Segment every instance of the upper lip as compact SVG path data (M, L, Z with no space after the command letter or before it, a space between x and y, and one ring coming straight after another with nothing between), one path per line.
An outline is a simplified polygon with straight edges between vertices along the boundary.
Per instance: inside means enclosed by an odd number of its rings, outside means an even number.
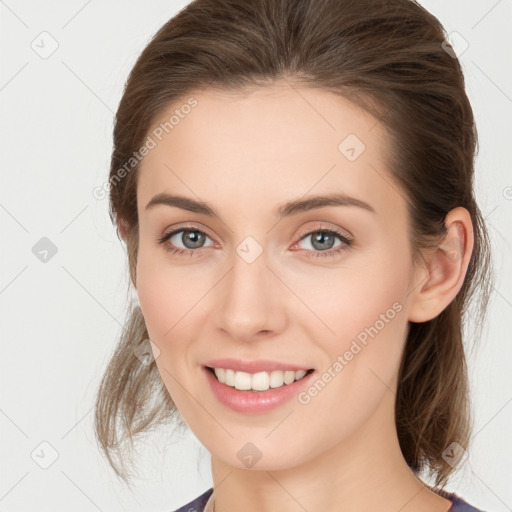
M252 360L252 361L229 358L225 358L223 359L218 359L207 361L204 365L211 368L218 368L231 369L237 371L241 371L249 373L254 373L266 371L282 370L285 371L289 370L293 371L306 370L306 371L312 369L309 367L305 367L301 365L286 363L270 360Z

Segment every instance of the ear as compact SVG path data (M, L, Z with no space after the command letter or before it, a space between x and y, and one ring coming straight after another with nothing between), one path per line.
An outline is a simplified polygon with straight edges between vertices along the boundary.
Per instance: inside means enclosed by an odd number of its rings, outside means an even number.
M127 242L128 234L128 226L125 220L121 218L121 219L118 220L117 225L118 233L122 239L125 243Z
M445 217L445 225L447 232L440 243L428 257L427 262L416 274L419 278L414 285L409 313L409 320L413 322L424 322L432 319L439 315L452 301L456 296L463 284L473 249L474 241L473 226L469 212L464 208L458 207L451 210Z

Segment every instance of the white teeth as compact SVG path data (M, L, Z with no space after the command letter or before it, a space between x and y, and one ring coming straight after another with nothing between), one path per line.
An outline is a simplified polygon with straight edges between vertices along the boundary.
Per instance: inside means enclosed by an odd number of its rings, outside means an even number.
M272 371L270 375L270 383L269 383L271 388L274 388L282 386L284 382L284 372L280 371Z
M233 387L235 386L235 373L233 370L227 369L225 371L225 384L226 384Z
M252 378L249 375L250 388L259 391L264 391L269 389L269 384L270 378L268 372L260 372L253 375ZM250 374L245 374L248 375Z
M252 374L246 372L236 371L230 369L214 368L214 372L219 382L224 383L230 387L234 387L239 390L247 390L264 391L270 388L276 388L293 383L296 380L303 378L307 372L306 370L294 371L284 371L260 372Z
M235 388L241 390L250 390L251 388L251 375L247 373L243 372L235 372Z
M284 383L288 385L295 381L295 372L293 371L285 371L284 374Z
M226 382L225 373L226 375L226 370L222 368L219 368L215 369L215 374L220 383L224 383Z

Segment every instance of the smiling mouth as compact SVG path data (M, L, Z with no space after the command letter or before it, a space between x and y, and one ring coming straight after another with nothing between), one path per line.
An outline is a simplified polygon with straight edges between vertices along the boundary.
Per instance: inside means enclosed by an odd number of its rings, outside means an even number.
M274 388L278 388L292 384L296 381L300 380L314 371L314 369L294 371L292 370L283 371L279 370L257 372L253 374L241 371L237 371L227 368L214 368L206 366L207 370L214 375L217 380L221 383L241 391L252 391L259 392Z

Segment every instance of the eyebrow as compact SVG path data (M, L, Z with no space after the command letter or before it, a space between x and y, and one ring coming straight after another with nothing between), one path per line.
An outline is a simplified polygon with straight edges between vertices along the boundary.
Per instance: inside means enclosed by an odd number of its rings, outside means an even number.
M337 194L308 196L310 197L292 200L274 209L273 213L279 220L285 217L312 210L330 206L353 206L361 208L373 213L376 213L373 207L369 204L359 199L344 194L336 193ZM145 211L159 205L165 205L180 208L188 211L205 215L211 217L219 217L217 210L205 202L192 199L188 197L177 195L173 195L166 193L159 193L152 198L145 207Z

